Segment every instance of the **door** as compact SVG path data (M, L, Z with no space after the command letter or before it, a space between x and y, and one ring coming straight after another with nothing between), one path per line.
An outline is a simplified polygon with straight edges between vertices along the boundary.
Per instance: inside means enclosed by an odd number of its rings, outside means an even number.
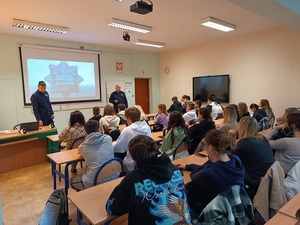
M150 107L149 90L149 79L145 79L137 78L135 80L135 104L141 106L146 114L149 113Z

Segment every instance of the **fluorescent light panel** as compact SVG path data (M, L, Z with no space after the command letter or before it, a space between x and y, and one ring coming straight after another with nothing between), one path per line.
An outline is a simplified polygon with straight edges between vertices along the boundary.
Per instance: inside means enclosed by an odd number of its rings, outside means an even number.
M130 22L117 19L113 18L110 19L106 21L107 25L113 27L122 29L130 31L138 32L143 33L147 33L151 31L152 31L152 27L146 26L143 25Z
M222 21L212 17L208 17L204 19L203 19L200 21L201 25L216 29L226 32L232 31L232 30L236 29L236 26L232 24Z
M63 27L47 24L45 24L29 21L17 19L13 19L13 23L12 26L15 27L29 29L37 30L42 31L50 32L55 33L64 34L68 32L68 28L67 27Z
M151 47L161 48L165 46L165 44L163 43L149 41L138 39L137 39L135 43L137 45L141 45Z

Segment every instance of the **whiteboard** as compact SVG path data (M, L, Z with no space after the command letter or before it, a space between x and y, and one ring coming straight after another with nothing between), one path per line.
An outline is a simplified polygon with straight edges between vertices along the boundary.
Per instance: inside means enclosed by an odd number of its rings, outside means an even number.
M109 104L109 100L111 93L115 91L115 87L117 83L118 84L121 86L121 91L125 92L125 81L115 81L117 80L111 81L107 80L106 83L106 100L107 104Z

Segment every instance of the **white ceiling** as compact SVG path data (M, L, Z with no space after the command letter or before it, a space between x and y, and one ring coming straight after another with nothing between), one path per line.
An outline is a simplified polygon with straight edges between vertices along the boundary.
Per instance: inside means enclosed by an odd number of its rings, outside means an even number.
M120 2L113 0L53 0L49 1L37 0L0 0L0 33L20 35L69 41L78 43L78 47L83 46L88 49L94 44L122 48L156 52L169 50L235 36L271 28L280 25L284 25L300 32L300 16L294 13L273 0L162 0L152 0L153 4L153 12L145 15L130 12L129 8L136 0L124 0ZM131 41L127 42L122 39L123 31L115 28L108 27L104 22L110 18L116 18L153 27L152 32L145 34L130 32ZM70 31L66 34L56 34L45 32L16 28L11 26L13 18L68 27ZM204 27L199 25L199 20L209 16L237 25L237 30L227 33ZM158 42L162 42L166 44L164 48L158 49L134 45L133 41L137 39L141 39Z

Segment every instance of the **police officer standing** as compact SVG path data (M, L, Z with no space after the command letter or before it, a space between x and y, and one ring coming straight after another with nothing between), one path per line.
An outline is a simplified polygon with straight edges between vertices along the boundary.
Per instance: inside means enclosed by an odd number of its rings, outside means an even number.
M39 81L37 91L33 93L30 99L33 107L33 111L37 121L39 122L39 126L45 126L50 124L53 123L54 114L50 101L48 92L46 90L46 83L43 81Z
M115 87L115 91L111 93L109 100L109 102L113 104L115 112L118 113L118 104L125 104L126 108L128 108L128 104L126 96L124 92L122 91L121 90L121 86L117 84Z

